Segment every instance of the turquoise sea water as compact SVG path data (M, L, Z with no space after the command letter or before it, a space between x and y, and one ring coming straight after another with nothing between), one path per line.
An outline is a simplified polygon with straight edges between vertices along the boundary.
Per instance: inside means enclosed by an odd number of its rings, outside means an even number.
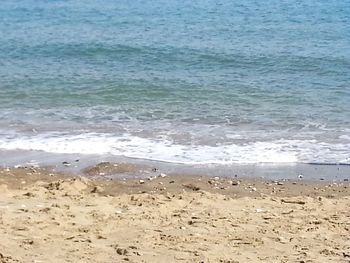
M291 1L252 1L205 0L201 1L137 1L3 0L0 6L0 149L5 151L14 149L66 153L101 154L141 158L183 163L337 163L350 164L350 1Z

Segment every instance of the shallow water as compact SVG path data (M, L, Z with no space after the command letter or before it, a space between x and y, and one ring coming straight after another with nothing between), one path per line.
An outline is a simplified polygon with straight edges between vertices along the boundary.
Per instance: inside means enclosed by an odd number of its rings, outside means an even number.
M310 1L306 3L291 1L246 1L239 3L228 1L154 1L147 3L140 1L69 1L48 1L3 1L0 7L0 150L37 150L56 153L100 154L108 156L122 156L188 164L299 163L350 163L350 1Z

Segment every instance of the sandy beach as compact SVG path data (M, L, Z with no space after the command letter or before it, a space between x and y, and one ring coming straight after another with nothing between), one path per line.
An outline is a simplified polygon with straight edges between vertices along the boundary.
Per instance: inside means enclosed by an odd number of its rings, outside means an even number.
M111 180L103 178L100 174L132 171L135 167L125 164L102 164L85 170L86 177L75 177L52 172L48 169L27 167L23 168L2 168L0 174L0 262L185 262L350 262L350 185L348 181L336 182L272 181L255 180L251 179L171 175L160 174L155 170L146 178Z
M114 263L119 262L170 263L175 262L214 263L350 263L350 56L349 41L350 1L273 1L214 1L144 1L2 0L0 9L0 263Z

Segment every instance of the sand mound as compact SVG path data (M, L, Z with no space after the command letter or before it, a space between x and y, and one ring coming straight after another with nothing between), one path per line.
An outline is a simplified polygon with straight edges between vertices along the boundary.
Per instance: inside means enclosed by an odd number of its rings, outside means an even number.
M100 189L100 187L98 187L90 180L86 178L80 177L75 177L75 178L59 180L48 183L45 183L40 181L35 184L34 189L32 187L32 190L36 190L38 192L45 192L56 193L60 193L66 195L76 195L83 194L86 192L98 192L102 190L97 191L96 189Z
M118 174L131 173L136 173L143 169L147 168L145 167L132 164L122 163L117 163L103 162L101 163L100 163L95 166L86 168L83 172L87 175L91 176L106 175Z

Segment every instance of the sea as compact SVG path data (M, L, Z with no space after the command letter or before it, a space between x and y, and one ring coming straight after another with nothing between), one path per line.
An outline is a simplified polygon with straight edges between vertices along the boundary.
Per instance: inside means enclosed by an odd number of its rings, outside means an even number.
M285 164L350 165L350 0L344 0L243 0L153 0L149 1L103 0L2 0L0 7L0 150L5 157L7 152L37 152L51 154L78 154L82 156L94 155L146 160L187 165Z

